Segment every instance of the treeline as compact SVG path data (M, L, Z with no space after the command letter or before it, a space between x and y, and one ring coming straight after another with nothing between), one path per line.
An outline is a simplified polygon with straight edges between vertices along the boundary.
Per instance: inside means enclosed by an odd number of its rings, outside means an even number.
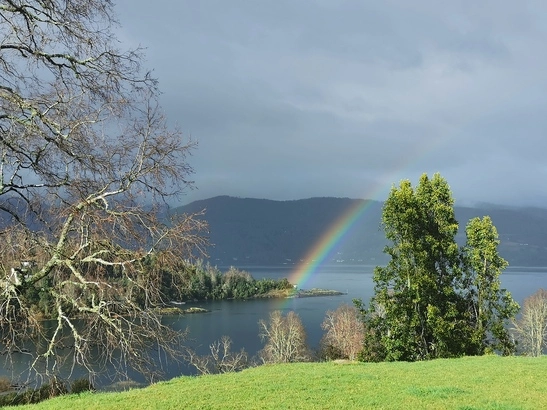
M208 264L198 263L186 265L176 272L164 271L162 281L162 292L167 299L176 301L199 300L245 299L267 295L277 291L284 291L293 287L286 278L278 280L266 278L256 280L248 272L232 267L225 273Z

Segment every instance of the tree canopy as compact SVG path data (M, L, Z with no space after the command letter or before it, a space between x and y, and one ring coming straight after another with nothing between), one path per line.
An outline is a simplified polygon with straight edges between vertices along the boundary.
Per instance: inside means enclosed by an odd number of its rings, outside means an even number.
M490 348L509 354L514 348L505 326L519 308L508 292L500 287L499 276L507 264L498 254L497 247L499 243L496 230L489 217L470 221L467 228L467 244L461 248L456 241L458 226L454 213L454 202L448 183L437 173L431 178L424 174L415 188L409 180L402 181L398 187L393 187L384 205L382 223L387 239L392 243L384 249L391 259L386 267L377 267L374 272L375 294L365 315L369 338L376 340L365 342L364 357L389 360L413 360L481 354Z
M160 269L188 259L205 244L200 234L204 224L194 215L185 215L168 222L164 210L189 187L192 170L186 159L195 144L167 124L159 106L156 80L143 70L141 50L120 50L114 31L116 24L112 2L108 0L4 0L0 5L0 249L3 278L0 282L0 349L9 357L12 352L25 351L32 355L31 368L38 374L47 375L58 371L67 350L71 362L93 371L101 366L92 366L92 362L115 364L120 369L130 366L148 372L152 367L148 355L175 351L170 348L180 342L180 335L169 330L149 308L162 302ZM56 320L51 328L44 330L41 314L47 310Z

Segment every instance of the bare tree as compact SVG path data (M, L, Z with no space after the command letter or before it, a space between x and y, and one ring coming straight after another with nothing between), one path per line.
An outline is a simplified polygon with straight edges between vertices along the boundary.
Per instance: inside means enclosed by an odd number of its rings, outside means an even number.
M285 317L281 311L275 311L270 314L269 323L262 320L259 321L260 337L266 344L259 354L261 359L265 363L275 363L296 362L309 361L311 358L310 351L306 342L306 333L300 317L293 311L289 311Z
M513 323L517 339L522 350L525 354L536 357L541 356L547 341L547 290L541 289L524 300L524 304L520 318Z
M50 375L57 372L66 359L74 366L83 366L92 373L97 370L96 362L125 370L129 366L147 373L161 353L175 354L182 335L162 325L161 318L150 309L162 301L160 286L162 269L175 269L205 245L199 233L205 226L195 215L185 215L168 222L161 212L191 185L188 176L193 172L186 159L195 143L183 139L179 131L168 127L159 107L156 81L141 70L141 50L120 51L114 33L113 3L109 0L2 0L0 6L0 251L4 279L0 281L0 350L9 357L15 350L32 354L30 374ZM36 304L37 298L51 309L56 321L54 327L44 328Z
M228 336L223 336L220 340L214 342L209 346L210 354L206 355L198 355L193 349L187 348L185 355L186 360L201 374L212 374L237 372L253 365L249 358L247 353L243 348L238 352L231 351L232 341Z
M321 341L321 351L329 358L342 358L351 360L355 360L358 354L362 350L365 335L363 322L361 319L359 310L356 307L345 304L343 304L334 311L327 311L325 318L322 324L322 329L326 331Z

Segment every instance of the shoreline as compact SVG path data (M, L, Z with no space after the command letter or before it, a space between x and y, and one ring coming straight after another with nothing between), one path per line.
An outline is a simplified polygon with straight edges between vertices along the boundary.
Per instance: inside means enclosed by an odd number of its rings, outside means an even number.
M279 291L275 291L260 295L256 295L252 297L244 299L236 299L232 298L223 300L243 300L264 299L277 298L281 299L304 298L314 297L335 296L345 295L347 293L333 290L313 288L309 290L291 288ZM172 306L159 307L155 309L161 314L174 315L178 315L202 313L207 313L211 311L200 307L196 307L182 308L185 304L190 303L209 302L214 300L194 300L182 302L171 302Z

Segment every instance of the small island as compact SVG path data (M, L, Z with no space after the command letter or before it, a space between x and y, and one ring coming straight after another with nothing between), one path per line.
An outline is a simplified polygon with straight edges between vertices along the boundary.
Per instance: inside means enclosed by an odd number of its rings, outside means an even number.
M170 305L164 308L180 313L196 313L196 311L189 311L183 307L187 303L216 300L245 300L261 298L290 298L311 297L343 295L343 292L315 288L308 290L300 289L295 285L290 283L287 278L277 279L264 278L256 279L248 272L231 267L225 272L208 264L198 263L194 265L185 266L182 271L165 278L164 282L176 284L164 289L165 297L172 301ZM170 275L170 272L164 272L164 275Z
M177 315L188 314L203 313L207 313L211 311L200 307L190 307L185 309L177 306L165 306L167 307L156 308L156 312L163 315Z
M285 285L286 278L278 281L284 285L280 288L274 288L266 292L259 293L246 297L235 298L233 297L224 299L235 300L243 300L267 298L284 298L286 299L295 298L333 296L345 295L341 291L313 288L308 290L300 289L293 285L289 287ZM157 312L166 315L176 315L200 313L207 313L211 311L200 307L195 307L184 308L185 302L171 302L171 305L157 308ZM209 299L194 299L188 302L193 303L201 301L206 301Z
M339 291L315 288L308 290L303 289L299 289L293 286L292 288L287 288L285 289L272 291L262 295L257 295L258 298L295 298L310 297L333 296L337 296L345 294L345 293Z

